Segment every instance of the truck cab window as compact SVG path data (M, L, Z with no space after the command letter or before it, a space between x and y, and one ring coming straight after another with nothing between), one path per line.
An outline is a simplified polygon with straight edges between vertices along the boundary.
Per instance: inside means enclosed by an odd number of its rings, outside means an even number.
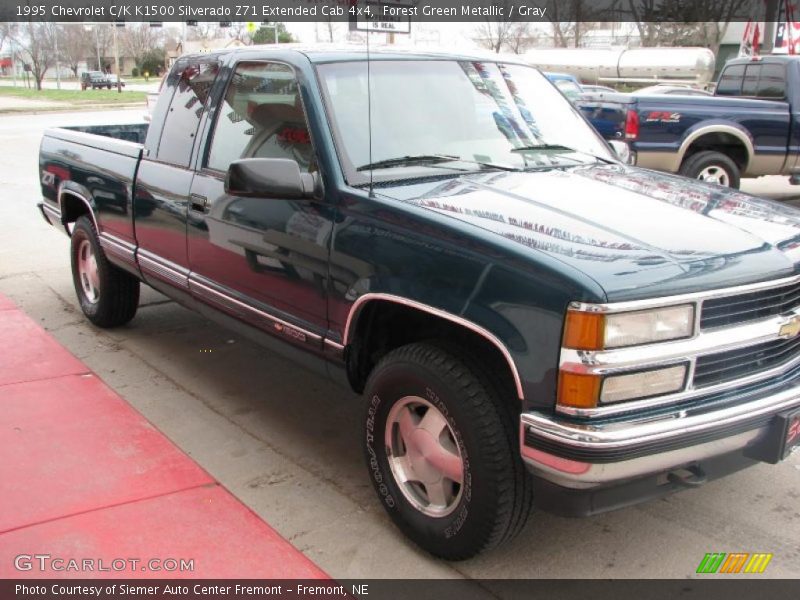
M758 85L757 96L760 98L783 99L786 93L785 86L786 75L783 65L777 64L763 64Z
M751 64L746 67L745 73L742 84L741 95L746 96L755 97L757 92L759 75L760 75L762 67L760 64Z
M724 70L718 84L716 94L720 96L736 96L740 95L741 91L744 73L744 65L732 65Z
M186 62L182 65L177 66L170 75L166 85L174 88L174 92L160 138L156 160L188 168L192 152L194 140L209 93L218 71L218 63L214 62Z
M220 107L207 159L206 167L225 172L232 161L242 158L283 158L295 160L303 171L313 170L313 150L296 80L293 72L287 65L261 62L238 64Z

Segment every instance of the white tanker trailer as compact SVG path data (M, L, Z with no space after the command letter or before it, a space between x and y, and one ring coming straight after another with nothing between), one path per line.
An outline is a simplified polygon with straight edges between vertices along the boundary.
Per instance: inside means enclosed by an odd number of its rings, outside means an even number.
M586 83L617 82L650 84L659 82L670 83L683 83L701 86L711 82L715 69L715 56L709 48L694 47L666 48L655 47L630 49L560 48L536 49L526 52L523 59L544 71L570 73Z

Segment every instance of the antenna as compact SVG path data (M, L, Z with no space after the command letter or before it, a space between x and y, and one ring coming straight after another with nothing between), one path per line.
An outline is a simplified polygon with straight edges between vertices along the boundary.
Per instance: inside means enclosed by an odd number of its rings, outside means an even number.
M373 160L372 151L372 134L371 111L371 71L370 48L370 22L368 17L367 21L366 42L367 66L367 89L368 111L368 151L369 155L367 163L372 164ZM373 196L373 169L369 168L369 196Z

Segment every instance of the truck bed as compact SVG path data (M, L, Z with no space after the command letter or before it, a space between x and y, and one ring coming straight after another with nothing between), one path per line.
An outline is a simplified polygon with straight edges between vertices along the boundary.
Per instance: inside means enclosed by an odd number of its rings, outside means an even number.
M134 243L132 206L135 175L143 152L143 145L149 126L145 123L53 128L45 131L40 148L40 176L44 203L51 214L60 215L76 209L76 203L89 203L95 218L95 225L100 233L110 234L129 243Z

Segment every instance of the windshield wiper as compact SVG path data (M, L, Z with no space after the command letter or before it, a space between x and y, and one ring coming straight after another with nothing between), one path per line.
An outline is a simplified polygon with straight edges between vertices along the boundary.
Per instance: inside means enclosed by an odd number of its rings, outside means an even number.
M386 159L367 164L357 167L357 171L415 165L424 165L437 166L441 163L448 162L461 162L478 165L484 167L508 171L515 171L519 169L509 165L499 164L488 162L465 159L454 155L440 154L422 155L410 155L401 157Z
M366 164L356 168L357 171L363 171L373 169L388 168L421 164L434 164L460 160L457 156L438 154L423 154L421 155L409 155L401 157L386 159Z

